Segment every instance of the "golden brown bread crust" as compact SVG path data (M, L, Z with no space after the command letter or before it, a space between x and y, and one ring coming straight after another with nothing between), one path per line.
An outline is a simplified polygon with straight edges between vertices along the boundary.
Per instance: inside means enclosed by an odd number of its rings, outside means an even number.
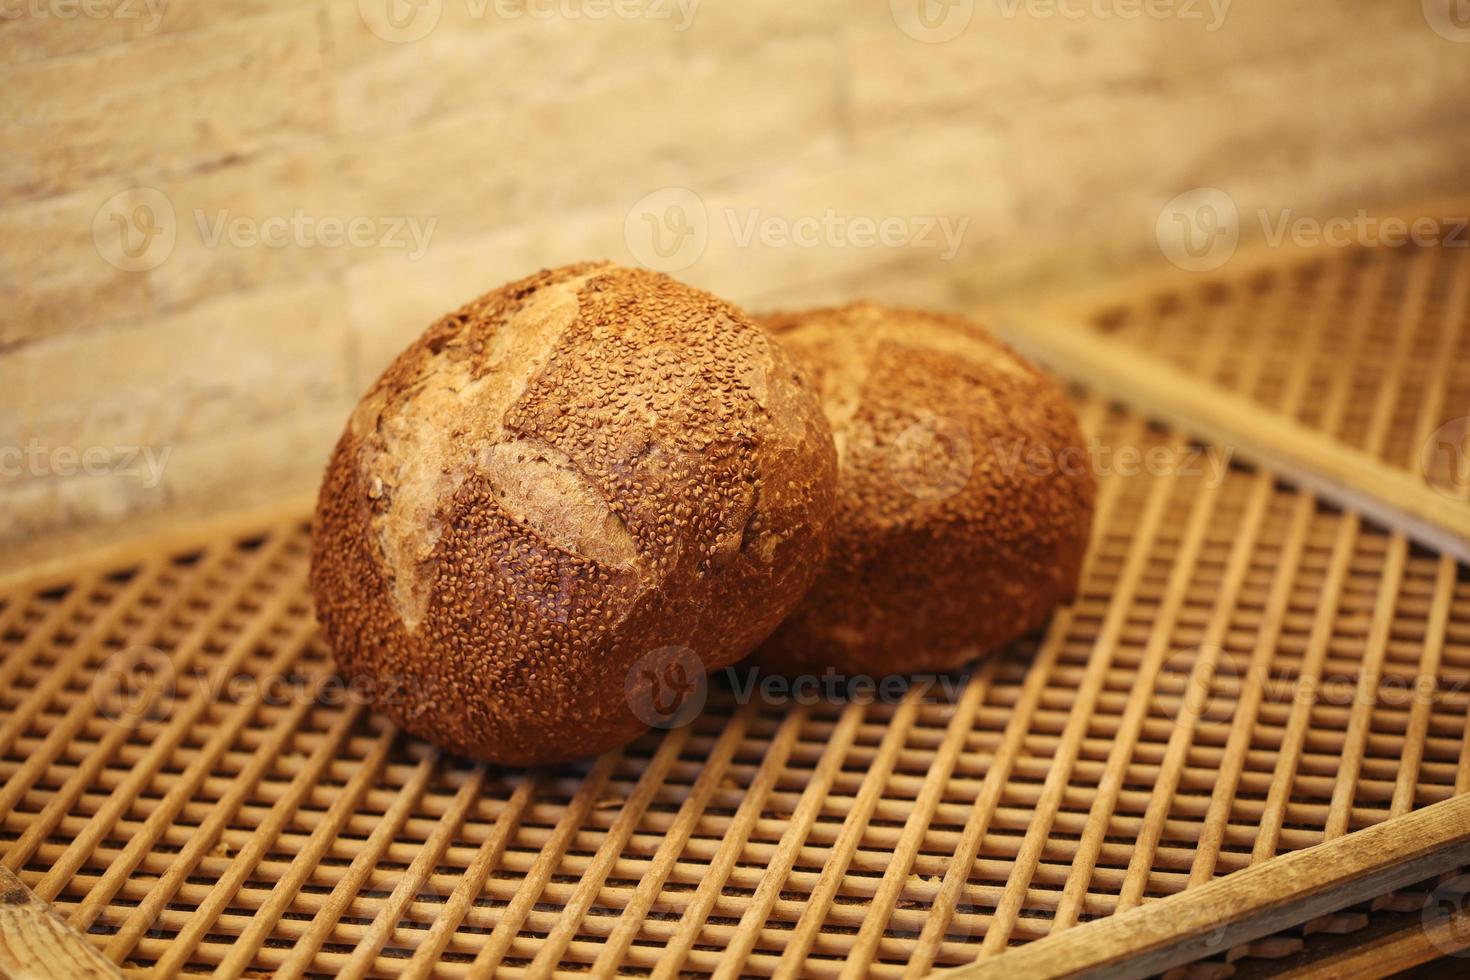
M828 567L801 605L756 655L763 666L786 673L821 672L876 675L950 670L1033 629L1074 593L1091 526L1095 480L1075 416L1061 388L979 327L960 317L858 303L848 306L757 318L816 379L839 452L839 493Z
M786 356L736 308L662 275L598 263L549 270L494 291L438 321L394 362L359 404L330 461L320 493L314 529L311 580L322 628L343 672L374 684L381 708L406 728L451 749L501 764L543 763L590 755L627 741L647 727L630 706L626 685L632 666L653 648L686 647L709 669L736 661L768 635L808 587L824 557L836 486L835 452L814 390Z

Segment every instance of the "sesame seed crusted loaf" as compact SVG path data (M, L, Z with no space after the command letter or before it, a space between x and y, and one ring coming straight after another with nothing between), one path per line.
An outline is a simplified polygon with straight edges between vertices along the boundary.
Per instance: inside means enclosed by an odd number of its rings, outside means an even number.
M836 484L835 450L813 388L782 351L732 305L659 274L596 262L546 271L493 291L444 317L398 357L357 406L326 470L314 524L311 581L322 629L343 673L371 684L380 707L406 729L456 751L504 765L544 763L591 755L625 742L662 718L701 677L686 674L735 662L768 635L806 590L823 561Z
M757 318L814 377L835 436L839 459L838 507L827 568L798 609L756 655L765 667L788 673L836 671L877 676L953 669L1041 625L1056 605L1073 596L1090 531L1096 482L1077 421L1060 387L974 323L956 316L858 303L849 306Z

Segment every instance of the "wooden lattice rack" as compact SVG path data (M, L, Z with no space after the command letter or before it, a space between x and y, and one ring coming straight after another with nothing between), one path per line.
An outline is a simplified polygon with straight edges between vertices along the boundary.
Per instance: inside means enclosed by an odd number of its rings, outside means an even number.
M784 975L912 977L969 964L1014 977L1089 966L1154 973L1190 959L1194 975L1221 975L1242 957L1292 954L1310 933L1356 929L1384 910L1423 907L1439 875L1470 860L1470 739L1470 571L1428 540L1335 505L1242 454L1078 388L1101 479L1098 522L1081 593L1044 632L945 684L913 684L892 700L792 703L744 697L718 678L698 720L585 764L525 772L475 766L399 733L336 683L304 589L308 532L302 510L230 523L9 584L0 595L0 861L126 973L306 976ZM1248 277L1210 279L1095 307L1075 328L1139 350L1405 473L1418 474L1420 448L1447 419L1470 414L1470 253L1412 248L1296 256Z

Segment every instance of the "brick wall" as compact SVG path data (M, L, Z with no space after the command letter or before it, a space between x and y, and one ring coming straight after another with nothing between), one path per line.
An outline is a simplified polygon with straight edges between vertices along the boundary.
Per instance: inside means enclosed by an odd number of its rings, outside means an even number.
M1164 201L1197 186L1221 187L1238 206L1316 215L1464 190L1470 134L1470 28L1442 19L1428 0L1092 0L927 0L922 19L913 0L499 0L87 0L0 0L0 544L186 505L215 505L312 484L350 404L388 359L436 315L490 287L545 265L598 256L657 265L755 308L869 296L964 309L1000 296L1087 281L1160 256L1154 229Z

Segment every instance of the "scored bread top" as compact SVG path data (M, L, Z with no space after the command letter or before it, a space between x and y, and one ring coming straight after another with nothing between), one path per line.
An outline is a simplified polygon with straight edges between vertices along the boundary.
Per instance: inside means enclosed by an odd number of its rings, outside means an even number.
M481 340L461 332L408 364L397 384L378 387L358 405L350 421L353 433L377 438L382 444L365 459L372 498L384 501L371 519L384 564L392 576L397 609L411 632L423 617L431 579L428 564L443 529L437 512L471 474L483 475L502 508L563 549L615 568L637 568L637 547L623 521L567 455L549 442L527 439L507 427L507 415L581 312L577 292L595 273L588 271L545 286L520 308L506 311L504 322Z
M731 662L769 633L810 581L822 556L836 476L830 436L809 384L781 351L731 305L661 275L602 263L551 270L496 290L441 319L395 361L356 408L328 469L319 502L312 575L323 627L344 670L381 684L380 702L407 727L470 754L509 762L571 758L623 741L641 727L625 702L624 681L635 660L655 647L688 646L708 668Z
M1074 590L1090 528L1095 482L1075 416L1060 387L984 330L963 317L859 302L844 307L769 315L760 319L816 381L839 455L839 493L828 567L802 605L762 652L767 665L788 671L829 667L875 675L952 668L1036 626Z

